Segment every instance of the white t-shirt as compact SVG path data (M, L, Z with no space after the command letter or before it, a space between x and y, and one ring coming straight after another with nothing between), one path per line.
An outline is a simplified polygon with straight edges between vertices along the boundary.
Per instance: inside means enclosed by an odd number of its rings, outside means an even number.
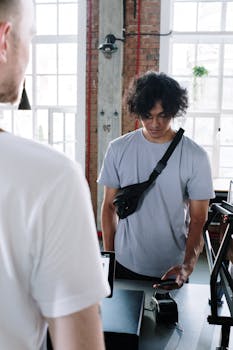
M161 277L171 266L183 263L189 220L189 211L188 200L206 200L214 197L210 166L207 154L203 149L187 137L183 136L167 163L166 167L153 184L143 195L136 212L119 222L115 236L115 251L117 261L127 268L137 273L150 276ZM111 142L108 147L98 181L99 183L111 188L118 188L146 181L159 160L161 159L171 142L161 144L150 142L143 136L142 128L120 137Z
M0 173L0 308L0 349L9 350L39 350L45 336L47 325L42 317L57 317L73 313L98 302L109 293L109 287L105 279L103 272L89 190L85 179L79 165L75 164L63 155L46 146L3 132L0 135L1 168Z

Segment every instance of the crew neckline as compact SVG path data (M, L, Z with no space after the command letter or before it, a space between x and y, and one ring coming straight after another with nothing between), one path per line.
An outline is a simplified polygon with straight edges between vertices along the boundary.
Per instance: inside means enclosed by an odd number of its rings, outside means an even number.
M165 143L154 142L150 141L144 136L143 132L143 128L140 128L140 134L143 141L144 142L151 145L155 145L155 147L158 146L169 145L172 141L172 140L164 142Z

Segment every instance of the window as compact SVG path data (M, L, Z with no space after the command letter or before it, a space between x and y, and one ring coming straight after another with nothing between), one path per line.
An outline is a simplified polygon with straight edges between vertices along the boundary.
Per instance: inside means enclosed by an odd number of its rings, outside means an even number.
M233 176L233 59L233 1L209 1L163 0L161 4L161 30L168 33L172 28L172 36L161 38L161 63L160 70L170 74L188 89L190 105L187 115L180 122L186 130L186 134L203 146L208 153L211 161L215 189L228 189L230 180ZM193 67L204 67L207 73L200 77L193 74Z
M86 37L86 5L84 0L35 0L36 23L37 33L32 42L30 60L26 75L26 90L32 107L32 111L19 111L12 107L8 107L0 110L0 123L3 128L18 135L37 140L43 143L49 143L58 150L64 152L73 159L79 160L84 168L85 158L85 93Z

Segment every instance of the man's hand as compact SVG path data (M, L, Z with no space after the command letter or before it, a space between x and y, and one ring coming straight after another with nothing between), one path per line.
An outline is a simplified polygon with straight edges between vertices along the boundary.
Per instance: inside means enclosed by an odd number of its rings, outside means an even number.
M158 284L153 285L154 288L158 288L168 290L178 289L182 287L183 285L187 280L189 276L192 272L193 271L183 264L181 265L173 266L162 276L161 280L163 281L170 280L170 282L172 278L173 282L174 283L172 283Z

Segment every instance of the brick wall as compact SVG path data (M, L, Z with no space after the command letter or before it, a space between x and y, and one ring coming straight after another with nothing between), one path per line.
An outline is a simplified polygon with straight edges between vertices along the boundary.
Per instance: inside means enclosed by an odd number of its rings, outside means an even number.
M142 73L148 70L158 70L159 66L159 36L154 34L160 32L160 0L125 0L125 29L126 37L124 45L123 83L123 88L122 95L126 91L130 82L135 75ZM96 180L97 176L97 154L98 150L97 143L97 105L98 83L98 20L99 0L87 0L88 6L87 12L88 16L87 23L87 117L89 121L87 125L87 159L88 163L86 167L88 179L91 191L94 210L96 216L97 190ZM135 129L135 119L131 116L123 109L122 128L122 134ZM140 29L140 35L138 35L138 29ZM140 8L140 13L137 12Z
M87 0L87 58L86 87L87 91L86 96L86 113L87 117L86 134L86 175L90 188L95 215L96 215L97 191L96 178L97 180L97 154L98 150L97 143L98 145L97 134L97 105L98 83L98 45L99 25L98 21L99 17L99 11L98 0Z

